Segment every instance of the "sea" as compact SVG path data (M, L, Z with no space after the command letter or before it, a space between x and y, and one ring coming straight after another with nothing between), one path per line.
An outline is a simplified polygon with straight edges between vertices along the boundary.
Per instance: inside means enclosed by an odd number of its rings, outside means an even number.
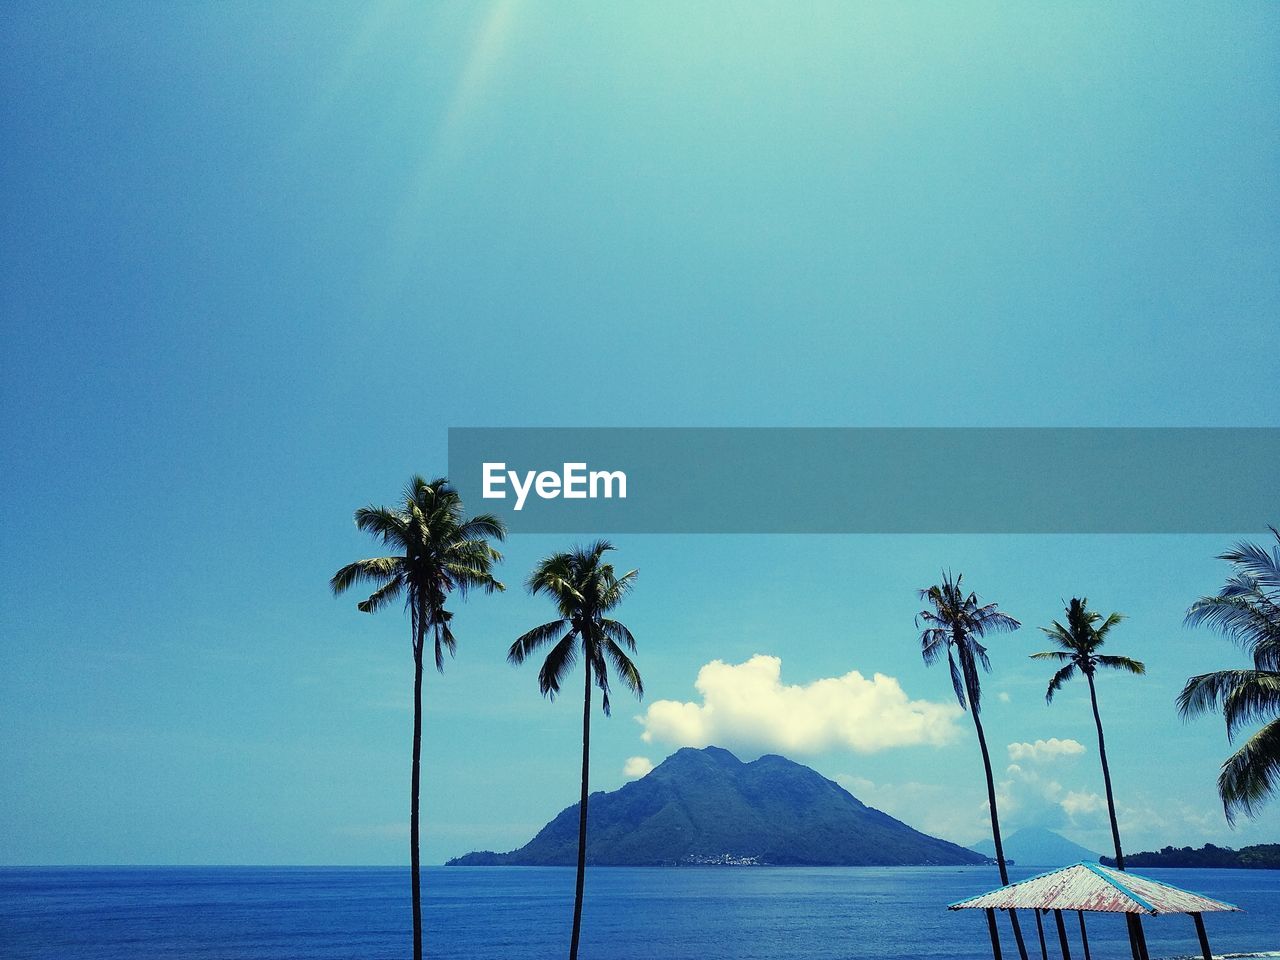
M408 872L406 868L284 867L0 868L0 957L10 960L321 960L325 958L408 958L410 917ZM993 868L776 868L752 867L588 868L580 957L586 960L838 960L857 958L944 958L976 960L993 956L982 911L947 911L946 904L999 885ZM575 877L572 868L431 867L423 875L426 956L467 960L566 957ZM1142 874L1239 905L1244 913L1206 914L1205 921L1215 956L1280 956L1280 870L1150 870ZM1173 915L1144 921L1152 958L1200 957L1192 920ZM1116 916L1086 915L1091 956L1100 960L1129 957L1123 922ZM1021 914L1031 960L1041 957L1034 918ZM1083 958L1077 916L1066 915L1071 957ZM1060 957L1056 928L1047 918L1048 957ZM1006 959L1017 956L1006 920L1001 922ZM1017 868L1013 880L1038 872Z

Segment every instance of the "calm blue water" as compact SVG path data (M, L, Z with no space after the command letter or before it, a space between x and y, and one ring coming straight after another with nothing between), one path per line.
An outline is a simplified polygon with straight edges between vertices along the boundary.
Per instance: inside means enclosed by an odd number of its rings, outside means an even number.
M0 956L10 960L151 960L157 958L280 960L294 958L405 958L409 918L407 870L395 868L263 868L0 868ZM592 868L588 873L582 955L617 960L690 957L702 960L821 960L825 958L983 958L991 955L981 912L948 913L944 904L995 886L991 868L707 868L645 869ZM574 871L566 868L428 868L424 877L427 955L461 960L560 957L566 955ZM1280 950L1280 871L1151 870L1144 873L1240 905L1248 913L1211 915L1205 918L1215 953ZM1189 956L1195 949L1194 928L1186 917L1147 920L1152 957ZM1097 959L1128 957L1122 923L1116 917L1089 917L1090 944ZM1073 957L1081 957L1075 915L1069 917ZM1034 921L1027 915L1022 926L1034 938Z

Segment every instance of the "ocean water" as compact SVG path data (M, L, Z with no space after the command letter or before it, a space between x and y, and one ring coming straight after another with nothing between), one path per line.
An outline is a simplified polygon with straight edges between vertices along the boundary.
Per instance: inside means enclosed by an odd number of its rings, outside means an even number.
M405 958L409 951L408 871L401 868L173 868L0 868L0 956L8 960L153 960L266 960L344 958ZM832 960L864 957L977 959L991 956L984 916L980 911L948 912L944 904L998 885L992 868L708 868L593 868L588 871L581 956L601 960L646 960L687 957L707 960ZM575 876L570 868L428 868L423 872L426 955L457 960L565 957ZM1205 916L1214 954L1280 951L1280 871L1148 870L1143 873L1238 905L1247 912ZM1183 916L1146 920L1152 957L1198 957L1193 923ZM1091 954L1099 960L1129 956L1122 922L1118 917L1088 915ZM1032 916L1022 916L1033 959L1040 955ZM1067 916L1072 956L1081 957L1077 919ZM1056 930L1049 921L1050 957L1056 957ZM1017 957L1006 925L1006 957Z

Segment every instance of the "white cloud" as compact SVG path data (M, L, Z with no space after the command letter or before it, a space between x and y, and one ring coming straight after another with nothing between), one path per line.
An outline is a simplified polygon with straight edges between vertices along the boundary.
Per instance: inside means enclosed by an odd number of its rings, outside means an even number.
M1009 703L1011 700L1011 696L1008 692L1004 691L997 692L997 698L1000 702L1005 703Z
M939 745L952 741L958 732L955 721L962 711L954 704L909 699L897 679L877 673L869 680L858 671L801 685L781 683L781 658L759 654L739 665L716 660L702 667L694 684L703 702L656 701L639 720L644 726L643 740L682 746L704 747L712 744L748 753L777 750L791 756L840 747L868 753L894 747L921 744Z
M630 779L634 779L642 777L646 775L653 769L654 765L648 757L640 756L634 756L627 759L623 768L623 775Z
M1059 801L1062 808L1072 820L1077 820L1083 815L1099 813L1105 809L1105 800L1097 793L1074 791L1068 791L1064 797Z
M1033 743L1025 742L1008 743L1008 755L1013 762L1028 761L1041 763L1061 758L1079 756L1085 752L1084 745L1073 739L1051 738L1047 740L1037 740Z
M1012 763L1006 769L1005 778L997 783L997 797L1002 825L1007 829L1035 826L1058 830L1089 831L1102 825L1106 818L1105 800L1097 793L1064 785L1060 780L1035 768ZM1034 762L1065 756L1073 756L1083 751L1068 750L1038 754L1034 751L1027 756Z

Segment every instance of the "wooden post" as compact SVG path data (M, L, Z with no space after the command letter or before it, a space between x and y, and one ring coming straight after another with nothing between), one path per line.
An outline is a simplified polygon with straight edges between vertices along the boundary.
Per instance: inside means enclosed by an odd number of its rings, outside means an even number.
M1132 960L1143 960L1135 925L1134 915L1129 913L1124 914L1126 927L1131 949Z
M1015 909L1011 908L1008 911L1010 921L1016 944L1020 960L1029 960L1026 948Z
M1131 914L1135 934L1140 955L1143 960L1150 960L1140 914Z
M1040 909L1036 908L1034 911L1039 938L1040 948L1041 948L1042 960L1048 960L1047 949Z
M1084 960L1091 960L1091 958L1086 929L1085 920L1083 912L1078 910L1078 914L1080 930L1084 955Z
M985 911L987 918L990 936L991 937L994 960L1002 960L1002 955L999 938L994 909L988 908Z
M1057 930L1059 935L1061 951L1063 960L1070 960L1070 952L1061 910L1055 908L1054 913Z
M1195 923L1197 933L1202 953L1203 960L1212 960L1212 957L1208 940L1201 913L1196 912L1191 914Z

